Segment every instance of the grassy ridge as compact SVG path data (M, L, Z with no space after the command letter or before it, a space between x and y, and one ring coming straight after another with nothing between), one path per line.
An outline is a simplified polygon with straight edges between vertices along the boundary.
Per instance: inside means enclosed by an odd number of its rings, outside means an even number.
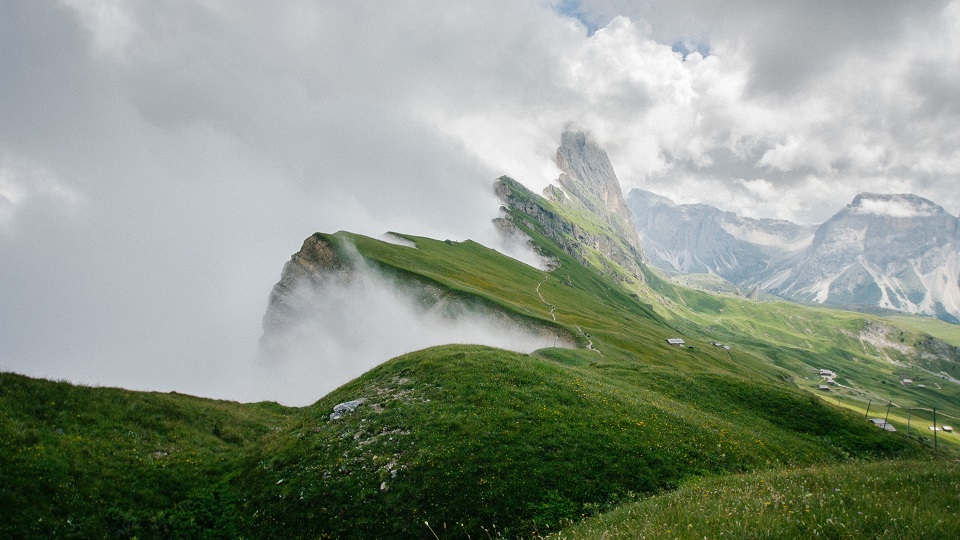
M916 454L918 448L866 425L857 417L785 388L775 388L728 375L706 374L676 378L663 371L636 369L611 370L570 361L572 355L591 355L590 351L562 351L566 361L475 346L443 346L405 355L375 369L299 413L297 422L272 435L235 483L238 492L251 494L244 505L245 515L255 515L254 536L362 538L382 536L388 529L392 538L420 538L427 534L426 521L450 538L481 537L485 528L512 537L550 530L565 519L609 508L632 493L653 493L672 488L692 477L789 465L835 462L852 455L875 457ZM339 420L328 419L334 403L361 398L367 401Z

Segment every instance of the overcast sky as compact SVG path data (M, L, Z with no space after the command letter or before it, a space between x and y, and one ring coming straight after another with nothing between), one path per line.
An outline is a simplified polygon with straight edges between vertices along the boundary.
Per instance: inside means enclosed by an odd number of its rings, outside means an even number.
M349 230L374 236L389 230L495 244L490 220L498 211L490 184L505 173L538 190L558 176L553 160L561 129L569 124L588 130L606 147L625 190L639 186L683 202L705 202L752 217L779 217L806 223L822 222L862 191L919 194L957 214L960 197L960 1L705 2L617 0L510 0L475 3L400 1L382 5L319 0L266 3L242 0L1 0L0 22L0 369L90 383L248 398L230 378L230 369L253 361L268 294L286 260L313 231Z

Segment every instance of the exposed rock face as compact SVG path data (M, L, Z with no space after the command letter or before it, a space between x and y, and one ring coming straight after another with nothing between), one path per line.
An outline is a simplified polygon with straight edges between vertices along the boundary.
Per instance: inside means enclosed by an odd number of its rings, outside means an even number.
M652 264L665 270L683 273L701 273L717 275L735 284L741 284L763 274L773 263L807 247L813 238L813 230L782 220L744 218L705 204L678 205L669 199L644 190L632 189L627 199L645 251Z
M882 308L934 316L953 322L960 320L960 220L929 200L913 195L883 195L864 193L815 230L780 220L744 218L708 205L678 205L664 197L636 189L631 191L627 199L650 263L672 272L716 274L746 289L754 288L792 300L850 307Z
M764 290L792 299L840 305L865 305L936 316L956 322L960 319L960 220L929 200L913 195L883 195L864 193L818 228L812 244L798 264L781 271L763 283Z
M562 172L558 180L559 186L551 185L544 189L542 198L537 196L512 179L503 176L496 185L496 193L507 208L525 215L539 224L542 233L553 240L567 253L585 265L592 266L609 277L619 281L645 281L645 259L636 230L633 224L616 175L606 153L583 132L565 131L561 136L561 144L557 151L557 164ZM505 235L516 229L513 218L508 214L494 221Z
M514 180L507 177L501 177L495 188L497 194L505 206L517 212L524 214L539 224L543 234L555 242L568 254L586 266L593 266L610 278L620 281L625 279L618 269L613 267L608 261L612 261L628 272L633 279L644 281L643 254L610 224L597 219L592 223L597 227L588 227L574 222L552 208L550 203L546 198L538 197ZM494 221L502 229L515 228L512 217L508 214ZM605 257L599 260L589 255L592 249ZM578 203L569 199L560 204L573 205ZM548 187L545 193L550 194L552 188Z
M557 151L556 162L562 172L557 181L570 196L613 227L639 251L643 251L631 218L631 212L623 196L619 181L605 151L593 142L585 132L564 131L561 136L561 144ZM560 203L561 196L554 187L551 193L545 192L545 197Z
M347 276L351 271L350 263L337 253L332 245L318 233L307 238L298 252L293 255L283 268L280 281L276 284L271 292L266 313L263 320L264 337L268 338L287 328L295 321L300 320L309 306L304 304L305 298L296 291L304 284L316 284L325 276L338 275Z
M556 162L562 173L558 180L561 186L576 196L596 213L603 213L600 208L594 208L596 201L601 201L603 210L618 215L630 224L630 212L624 200L619 182L606 152L587 137L586 133L565 131L561 136L561 145L557 151Z

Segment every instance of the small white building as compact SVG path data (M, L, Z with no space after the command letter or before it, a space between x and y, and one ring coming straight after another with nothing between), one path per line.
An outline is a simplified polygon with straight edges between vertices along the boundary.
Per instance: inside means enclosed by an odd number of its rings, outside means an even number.
M906 386L909 386L913 384L913 383L912 379L911 379L906 378L902 379L902 384Z
M679 338L671 338L666 340L668 344L681 347L685 344L684 340Z

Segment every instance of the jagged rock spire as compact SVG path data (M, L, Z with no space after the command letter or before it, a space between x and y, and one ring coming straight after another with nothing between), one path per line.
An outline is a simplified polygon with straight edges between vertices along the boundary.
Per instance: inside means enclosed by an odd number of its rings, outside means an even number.
M642 249L632 220L630 210L623 196L619 181L606 152L595 143L585 132L565 130L561 135L561 144L557 151L556 163L562 172L558 180L559 185L596 214L617 227L626 239L637 249Z

